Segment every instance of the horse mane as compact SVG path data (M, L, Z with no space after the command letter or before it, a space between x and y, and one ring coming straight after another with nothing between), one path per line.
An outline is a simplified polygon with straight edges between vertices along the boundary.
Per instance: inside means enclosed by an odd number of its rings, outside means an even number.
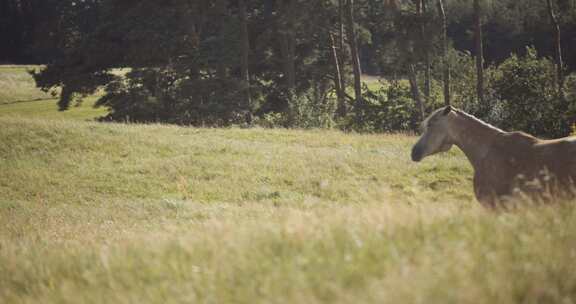
M453 109L456 113L467 118L476 122L485 127L504 133L505 131L502 130L474 116L459 109Z
M478 123L483 126L500 132L504 132L504 131L490 124L485 122L470 114L465 112L462 110L456 108L452 108L452 111L456 113L461 116ZM445 109L444 107L443 107L436 110L429 115L422 123L421 128L424 130L426 130L432 120L434 120L439 116L443 116L443 113Z
M424 119L421 125L422 130L426 130L431 120L437 116L440 112L444 111L444 108L440 108L431 113L426 119Z

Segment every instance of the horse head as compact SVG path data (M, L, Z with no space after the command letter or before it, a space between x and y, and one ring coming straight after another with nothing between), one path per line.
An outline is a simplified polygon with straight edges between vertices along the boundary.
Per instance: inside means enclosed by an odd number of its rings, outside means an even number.
M436 111L429 116L422 124L423 133L418 141L414 146L412 150L411 157L413 161L418 162L427 156L442 152L448 151L452 147L453 143L450 134L450 116L457 111L450 106L447 106Z

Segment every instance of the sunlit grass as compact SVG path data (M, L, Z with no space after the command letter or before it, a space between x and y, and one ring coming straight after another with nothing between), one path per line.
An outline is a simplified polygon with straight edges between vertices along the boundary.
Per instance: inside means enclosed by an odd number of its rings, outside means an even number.
M38 66L16 66L0 65L0 106L5 103L11 103L23 101L40 100L54 98L48 93L46 93L35 87L34 81L28 71L38 69Z
M0 118L0 160L0 302L110 302L318 303L517 302L568 302L576 298L576 272L572 263L576 257L576 210L571 206L535 207L503 214L486 211L473 200L470 182L471 170L462 154L454 152L417 164L409 162L408 151L415 138L402 135L355 135L329 131L248 130L238 129L199 129L154 125L148 126L92 123L56 120Z
M433 157L417 165L409 160L409 151L416 138L404 134L362 135L328 131L241 129L204 129L157 125L106 124L87 121L104 113L91 107L93 98L67 112L56 112L55 100L0 105L0 303L434 303L572 303L576 302L576 209L573 204L529 207L503 213L484 210L473 198L470 165L459 150Z
M55 99L49 99L40 101L22 102L7 104L0 104L0 117L40 118L45 119L61 119L84 120L93 120L99 117L105 116L108 111L104 108L94 108L93 106L96 101L97 97L86 97L81 104L71 106L69 110L63 111L58 111L57 100Z
M85 97L83 101L80 105L72 105L68 111L58 111L57 103L57 99L49 93L46 93L37 88L32 77L27 71L40 69L41 66L0 65L0 117L40 118L49 119L93 120L98 117L105 116L107 112L104 108L95 109L93 106L98 96Z

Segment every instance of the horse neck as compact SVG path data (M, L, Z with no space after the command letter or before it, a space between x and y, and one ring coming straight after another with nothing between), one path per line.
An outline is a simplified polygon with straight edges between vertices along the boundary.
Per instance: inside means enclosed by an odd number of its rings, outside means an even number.
M481 121L474 117L464 114L458 113L452 120L452 125L451 132L454 143L457 146L462 150L469 160L474 168L477 169L485 158L489 151L490 147L493 142L503 131Z

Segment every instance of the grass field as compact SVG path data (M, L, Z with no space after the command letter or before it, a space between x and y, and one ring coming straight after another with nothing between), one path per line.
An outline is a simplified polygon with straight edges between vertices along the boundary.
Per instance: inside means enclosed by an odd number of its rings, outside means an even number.
M36 66L18 66L0 65L0 105L7 103L11 103L25 101L42 100L54 98L53 96L35 88L34 81L27 71L36 70L40 67Z
M82 115L54 116L42 102L30 102L17 114L2 109L13 109L17 104L0 106L0 303L438 303L575 303L576 295L576 208L572 205L530 207L507 213L486 212L472 197L471 168L461 153L455 150L414 165L409 159L409 151L416 137L401 135L360 135L329 131L268 130L260 129L201 129L159 125L105 124L83 121L99 114L87 106Z
M72 106L68 111L57 111L57 99L50 99L35 101L18 102L9 104L0 104L0 117L38 118L45 119L61 120L63 119L68 120L93 121L96 117L106 116L106 110L103 108L94 109L93 106L97 98L98 97L88 97L78 106Z

